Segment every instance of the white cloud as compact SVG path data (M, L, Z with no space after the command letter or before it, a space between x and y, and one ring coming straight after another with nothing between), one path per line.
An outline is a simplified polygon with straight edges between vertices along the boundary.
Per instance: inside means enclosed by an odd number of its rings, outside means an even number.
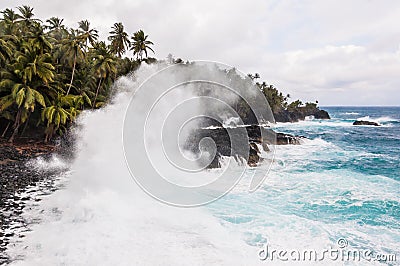
M94 2L86 0L53 1L35 0L14 0L12 6L27 4L35 7L35 13L42 18L53 16L63 17L69 26L76 26L76 22L82 19L88 19L101 31L101 35L104 39L114 22L122 21L130 34L142 28L154 43L158 58L163 58L170 53L188 60L203 59L219 61L235 66L244 72L259 72L264 79L296 97L308 100L319 99L322 105L357 105L361 104L386 105L400 105L398 73L400 73L399 52L400 35L398 31L400 12L400 3L396 1L368 1L358 0L342 2L330 0L324 1L266 1L262 0L248 1L211 0L195 1L173 0L169 1L157 0L146 1L142 0L98 0ZM4 1L0 5L0 10L11 5Z
M312 101L318 99L324 104L344 104L351 105L356 104L369 105L379 105L383 104L396 105L400 104L400 95L398 91L400 87L400 81L398 77L400 69L400 50L393 52L372 51L366 47L360 46L349 45L347 46L329 46L314 49L293 51L288 52L274 56L274 61L280 62L280 68L270 68L265 70L275 77L276 86L287 88L293 97Z

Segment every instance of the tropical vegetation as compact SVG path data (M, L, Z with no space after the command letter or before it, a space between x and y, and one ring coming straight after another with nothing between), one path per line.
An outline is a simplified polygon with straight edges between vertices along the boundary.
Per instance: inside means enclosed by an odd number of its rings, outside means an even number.
M8 8L1 11L0 26L0 115L1 135L8 138L10 142L30 131L40 132L47 143L55 134L61 135L75 119L82 110L99 108L105 104L110 96L110 87L117 78L134 70L144 61L152 61L156 59L148 57L148 51L155 52L152 48L153 44L141 29L129 36L121 22L116 23L111 27L107 41L99 40L99 32L93 28L88 20L79 21L76 29L65 26L62 18L52 17L44 21L35 17L33 8L28 6L21 6L14 9ZM133 58L126 57L126 51L133 51Z
M247 74L255 83L264 95L267 100L276 119L279 117L279 113L286 112L296 112L311 113L319 110L318 106L317 108L318 101L314 102L308 102L304 103L298 99L291 102L288 101L291 97L289 93L285 95L277 88L270 84L264 81L262 82L257 81L262 77L257 73L253 74Z
M1 11L0 24L0 131L1 137L6 138L11 142L26 135L32 136L32 131L48 142L56 135L62 135L84 109L94 109L102 107L111 97L111 86L116 79L137 69L142 62L150 63L157 62L155 58L148 57L150 51L154 54L153 43L142 29L128 35L122 22L118 22L111 26L107 40L100 40L98 31L92 27L88 20L82 20L77 23L77 28L65 27L63 18L53 17L43 21L35 17L33 8L28 6L19 6L16 10L8 8ZM290 95L285 95L272 85L259 81L260 75L257 73L248 75L259 88L267 99L275 116L283 113L313 110L317 109L317 103L308 103L304 104L299 100L289 103ZM251 121L251 111L244 101L236 103L237 112ZM175 59L170 53L165 62L179 64L185 63L181 58ZM228 73L238 83L242 82L234 69ZM126 53L133 54L131 59Z

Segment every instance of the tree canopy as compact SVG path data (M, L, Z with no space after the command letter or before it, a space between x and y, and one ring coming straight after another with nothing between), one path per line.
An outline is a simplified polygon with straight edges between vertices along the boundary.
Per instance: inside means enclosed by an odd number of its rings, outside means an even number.
M82 20L77 23L78 28L69 28L64 25L62 18L54 17L44 20L35 17L34 8L27 6L21 6L14 9L8 8L1 11L0 26L0 121L2 137L8 137L11 142L17 137L23 136L26 130L43 130L44 140L49 142L55 134L62 134L82 110L101 107L110 97L109 87L117 78L134 70L144 61L156 60L148 57L148 51L155 51L151 48L153 44L142 30L138 30L131 35L132 42L121 21L112 25L107 41L99 39L99 31L93 28L88 20ZM134 58L130 58L124 55L129 50L133 50Z

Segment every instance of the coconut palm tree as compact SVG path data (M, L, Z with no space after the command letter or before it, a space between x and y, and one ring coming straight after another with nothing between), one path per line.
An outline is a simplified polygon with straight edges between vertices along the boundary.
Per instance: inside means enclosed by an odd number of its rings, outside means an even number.
M22 124L26 122L28 118L30 113L34 111L37 103L44 107L45 105L45 101L43 95L38 91L33 88L29 85L21 83L16 82L12 80L3 79L0 83L0 86L7 86L11 85L12 87L11 93L1 98L0 99L0 112L3 112L13 106L17 106L17 111L14 120L14 124L13 126L14 130L11 137L10 137L9 141L12 142L17 134L19 129Z
M122 23L120 21L119 23L115 23L112 28L112 31L108 32L111 34L108 38L109 41L111 41L111 49L113 53L118 55L118 57L122 57L120 56L130 47L130 43L128 34L124 31L124 27Z
M51 17L51 18L46 20L47 24L48 23L50 24L45 26L45 27L50 30L60 29L64 28L64 27L63 23L64 19L61 19L57 17Z
M52 17L49 19L45 21L49 24L44 27L49 30L49 34L50 36L58 41L60 41L62 40L64 36L66 36L68 32L63 24L63 20L65 19L61 19L57 17Z
M60 136L62 134L61 127L65 127L68 122L73 122L77 116L80 112L77 107L80 103L81 98L79 96L58 94L56 98L51 105L46 107L42 110L41 117L42 122L46 122L45 138L44 142L46 143L51 139L55 132L59 131Z
M93 46L97 40L99 36L98 35L98 31L95 29L91 29L90 26L90 22L87 20L83 20L79 22L78 23L80 31L80 32L83 36L82 37L85 41L86 47L88 47L88 43L89 43Z
M21 16L17 14L11 9L7 8L1 12L3 14L3 18L1 20L4 24L4 28L3 30L5 35L12 35L16 34L17 28L17 23Z
M95 48L93 56L94 63L93 68L96 75L98 79L98 83L95 95L93 102L93 108L95 108L98 95L102 84L106 79L111 77L115 74L117 70L116 61L104 42L99 42Z
M4 65L6 61L11 59L14 48L14 46L12 42L8 42L5 40L1 38L0 39L0 66L2 66Z
M146 58L150 50L153 54L152 43L141 29L132 36L134 59L122 56L131 48L130 36L125 32L123 23L115 23L110 32L108 39L111 43L108 47L105 42L98 43L98 31L92 28L87 20L80 20L78 29L70 29L63 25L63 19L56 17L51 17L44 23L35 17L33 8L28 6L21 6L13 10L8 8L0 11L0 114L1 122L8 121L8 126L0 125L2 129L1 136L10 135L11 142L27 128L43 122L46 126L46 141L50 140L54 134L69 126L78 112L86 108L98 108L107 101L112 83L119 75L124 75L137 69L143 61L153 62L154 58Z
M32 24L37 23L42 21L40 19L32 18L34 17L33 8L25 5L21 6L16 8L19 10L20 14L18 21L19 22L21 22L25 27L29 28Z
M26 84L33 81L35 77L39 79L46 85L54 80L55 73L54 72L54 67L51 63L51 55L48 53L39 53L37 47L31 44L33 42L24 42L22 45L21 50L16 57L16 61L13 66L15 74L21 74L23 83Z
M37 52L41 54L46 53L50 53L53 47L52 42L54 42L54 40L46 34L41 26L40 25L38 26L32 26L32 30L27 34L30 43Z
M9 141L12 142L17 134L20 127L28 118L30 113L34 112L37 104L45 107L45 100L43 95L39 91L40 87L46 86L53 81L55 75L54 68L50 62L51 57L49 53L42 54L38 53L36 49L29 42L25 42L22 44L21 51L17 52L15 62L2 72L2 79L0 83L0 88L10 91L10 93L0 99L0 113L14 105L17 108L13 127L14 129L13 133Z
M69 38L63 41L63 45L62 49L64 52L63 57L64 61L72 67L72 72L71 77L66 94L68 95L70 92L71 87L74 79L74 77L76 66L78 60L83 60L84 58L84 54L83 50L84 40L81 35L77 35L75 31L71 29Z
M138 60L142 60L143 56L143 52L147 58L148 52L147 54L147 50L151 50L154 54L154 50L149 46L154 44L152 42L146 39L149 37L142 31L144 30L140 30L136 32L135 32L133 36L130 38L133 40L131 48L136 56Z

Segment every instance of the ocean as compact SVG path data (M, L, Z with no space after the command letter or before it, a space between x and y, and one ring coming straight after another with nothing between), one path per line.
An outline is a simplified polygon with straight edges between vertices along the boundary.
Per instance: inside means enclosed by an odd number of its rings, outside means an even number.
M253 246L268 245L275 248L285 250L313 248L320 251L324 248L337 245L337 240L345 240L350 248L361 250L370 250L375 254L396 254L399 261L400 230L400 107L325 107L331 116L332 120L315 120L311 118L297 123L277 123L276 131L308 137L302 145L277 146L275 161L263 187L254 193L243 191L233 192L217 202L208 206L212 213L220 219L224 225L233 230L242 232L247 243ZM377 121L382 126L352 126L355 120ZM381 262L390 264L394 262Z
M39 168L68 167L67 171L56 180L59 189L53 193L38 197L41 201L34 200L26 206L22 215L25 222L24 230L17 232L7 251L14 265L265 265L269 263L275 265L296 259L297 265L312 262L327 265L366 265L366 259L370 265L395 265L399 263L400 229L400 178L399 174L400 152L400 107L325 107L333 119L329 120L308 119L295 123L279 123L274 126L276 131L305 136L301 145L277 146L274 161L246 170L245 175L232 191L213 203L195 208L183 208L167 205L149 196L134 182L126 165L121 138L123 120L132 91L122 90L108 106L102 109L82 114L78 120L76 156L73 163L69 164L56 157L49 161L38 160L32 164ZM264 170L268 175L262 186L254 192L248 192L249 181L255 169ZM357 119L380 122L380 127L351 125ZM363 252L364 258L343 257L343 251ZM218 175L218 170L204 170L201 174L207 179ZM125 88L133 85L127 78L120 87ZM228 169L233 174L242 168L234 165ZM311 258L301 256L312 250ZM341 255L330 254L335 250L342 251ZM329 256L320 257L327 249Z

